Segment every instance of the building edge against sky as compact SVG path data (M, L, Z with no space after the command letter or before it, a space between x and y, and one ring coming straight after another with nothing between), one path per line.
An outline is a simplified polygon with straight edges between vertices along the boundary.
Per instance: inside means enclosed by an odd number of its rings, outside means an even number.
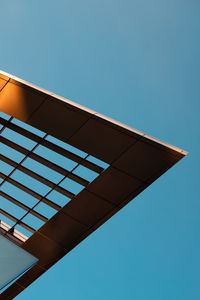
M48 96L54 96L61 101L65 101L64 102L77 108L85 111L94 115L96 115L100 118L110 121L112 123L117 125L126 130L131 131L137 134L154 141L160 144L175 150L182 153L182 154L187 156L188 152L184 150L172 145L158 139L140 131L136 129L126 125L113 119L98 113L94 111L76 103L70 100L55 94L51 92L37 86L8 73L1 70L0 69L0 74L1 78L7 81L13 82L13 83L17 84L17 83L31 88L37 90L37 91L45 94ZM1 87L0 85L0 90L3 89L4 84L7 84L3 82ZM24 121L25 123L25 120L21 120Z
M39 88L4 72L0 72L0 110L65 142L107 163L109 167L90 183L55 215L50 219L24 243L21 247L37 257L39 261L36 266L25 274L4 292L5 297L9 295L16 295L47 270L85 238L94 231L119 210L177 162L187 154L187 152L165 143L129 127L49 92ZM8 126L9 122L4 122L4 127ZM92 221L88 221L91 217L94 213ZM69 229L65 229L67 223ZM101 216L97 214L101 211ZM85 225L80 228L80 224ZM48 244L48 252L46 246Z

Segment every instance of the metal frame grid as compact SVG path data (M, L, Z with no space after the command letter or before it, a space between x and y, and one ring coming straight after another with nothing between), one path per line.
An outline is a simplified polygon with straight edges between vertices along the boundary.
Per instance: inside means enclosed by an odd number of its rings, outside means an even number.
M0 169L0 176L1 180L0 185L0 196L17 206L23 209L26 212L19 218L10 213L9 209L5 210L0 207L0 213L5 217L13 222L13 224L9 229L7 234L12 234L17 226L18 224L32 234L36 232L40 227L36 228L27 224L23 221L30 214L41 220L43 224L47 222L49 218L44 215L45 210L37 211L36 209L41 202L54 209L54 212L51 217L63 207L54 201L48 199L48 197L53 191L55 191L64 196L66 200L65 204L74 198L79 192L73 192L62 187L62 183L68 178L73 181L82 186L82 188L87 187L92 180L88 180L74 173L80 165L85 167L85 174L89 170L93 172L93 179L103 172L104 168L88 160L90 155L84 153L84 158L70 151L65 149L54 143L48 140L49 135L44 133L40 137L32 132L31 131L31 126L29 126L29 130L25 129L22 121L19 127L18 121L12 117L0 114L0 125L2 126L0 130L0 146L4 145L22 154L23 158L18 162L12 159L1 150L0 157L0 161L12 167L12 170L6 174ZM61 178L56 182L40 175L24 165L28 158L31 158L33 162L38 162L43 166L55 171L61 175ZM60 155L63 163L64 157L74 162L74 166L69 170L53 162L47 157L45 158L35 152L39 146L43 146L46 150L50 149ZM27 175L39 182L48 187L48 191L42 195L35 191L35 187L31 188L19 181L13 178L16 171L21 171L23 175ZM22 190L33 197L37 200L33 206L24 203L16 199L15 195L13 193L9 194L2 189L6 182ZM23 137L26 137L35 143L31 149L26 148L23 141ZM12 136L13 140L7 136L6 129L12 130ZM13 142L15 139L15 133L19 134L21 138L19 138L18 143Z
M21 292L59 260L116 213L186 155L185 151L149 136L143 133L88 109L77 104L1 71L0 76L0 110L14 118L10 119L0 116L0 148L0 162L10 166L12 170L0 173L0 198L5 199L24 210L23 216L18 217L14 216L1 208L4 217L12 222L8 226L1 222L0 231L17 241L21 247L39 259L38 263L4 291L1 295L1 299L12 299ZM31 206L24 202L26 197L17 198L17 194L9 194L4 188L7 184L15 187L30 197L36 199L36 203ZM25 175L33 179L48 189L42 194L35 184L28 185L25 179ZM36 229L25 220L31 216L44 223ZM81 185L83 190L71 190L64 184L66 180ZM13 155L9 156L3 151L3 147L11 149L21 155L21 160ZM23 137L21 142L16 138L4 134L10 130ZM54 211L51 215L44 215L49 209L37 210L42 203ZM49 155L50 151L62 157L61 164L56 161ZM23 228L33 234L26 240L18 231L22 232ZM52 171L60 176L56 182L49 177ZM64 162L66 160L76 163L69 170ZM25 147L24 138L32 141L32 147ZM41 174L39 165L51 171ZM58 203L58 194L64 197L62 204ZM89 171L96 172L94 177L87 176ZM30 167L37 163L36 170ZM24 173L23 177L19 177L19 172ZM27 164L30 159L35 164ZM77 172L82 167L84 172ZM65 146L73 147L73 151ZM41 147L47 150L42 152ZM55 192L57 194L50 197Z

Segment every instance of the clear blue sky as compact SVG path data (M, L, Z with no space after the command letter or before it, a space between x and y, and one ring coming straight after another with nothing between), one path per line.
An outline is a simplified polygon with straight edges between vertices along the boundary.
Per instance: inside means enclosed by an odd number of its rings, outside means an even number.
M0 69L47 89L167 142L189 151L189 155L170 170L70 253L15 299L21 300L46 299L101 300L196 300L200 299L200 260L199 256L200 244L199 230L200 224L199 170L200 125L199 125L200 97L200 2L196 0L100 0L72 0L41 0L21 0L17 1L1 1L0 6Z

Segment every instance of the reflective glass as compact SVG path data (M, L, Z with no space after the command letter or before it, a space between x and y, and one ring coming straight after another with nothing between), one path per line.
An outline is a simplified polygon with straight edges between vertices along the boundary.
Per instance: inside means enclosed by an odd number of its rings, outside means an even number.
M0 289L4 288L7 284L8 284L27 270L36 263L38 259L8 239L2 235L0 233Z

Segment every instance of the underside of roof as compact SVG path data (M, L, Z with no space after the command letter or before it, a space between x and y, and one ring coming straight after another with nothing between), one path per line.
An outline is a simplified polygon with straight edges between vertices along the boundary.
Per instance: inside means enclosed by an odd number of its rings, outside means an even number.
M33 255L39 259L38 263L0 294L1 299L12 299L29 285L83 240L176 163L188 153L165 143L70 101L3 72L0 72L0 199L1 203L0 212L4 218L0 223L0 232L5 235ZM9 209L7 204L3 207L4 200L14 206ZM22 209L16 216L17 208Z

